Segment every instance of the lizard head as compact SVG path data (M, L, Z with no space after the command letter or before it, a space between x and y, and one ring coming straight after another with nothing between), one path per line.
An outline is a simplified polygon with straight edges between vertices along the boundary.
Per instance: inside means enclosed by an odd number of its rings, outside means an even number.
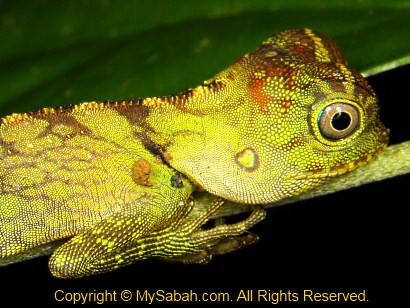
M342 55L333 42L325 36L307 29L283 31L266 41L256 50L238 59L226 70L214 77L206 84L219 83L218 89L210 92L207 105L209 117L201 123L204 133L196 137L190 136L191 141L198 137L197 157L185 155L187 163L175 166L208 191L232 201L246 203L270 203L305 191L332 177L351 171L371 160L387 146L388 132L379 119L379 110L375 94L362 75L348 67Z

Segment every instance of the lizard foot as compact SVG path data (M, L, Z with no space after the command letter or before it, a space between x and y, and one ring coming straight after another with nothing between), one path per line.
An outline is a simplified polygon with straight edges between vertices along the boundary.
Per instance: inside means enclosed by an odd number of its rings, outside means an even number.
M247 218L242 221L232 224L227 224L221 223L210 229L203 229L203 226L210 218L224 203L223 199L218 198L209 206L207 210L200 214L197 218L190 222L183 224L183 220L178 223L171 232L174 234L173 238L178 240L171 243L174 245L171 250L177 251L186 250L186 252L179 255L163 257L168 261L186 263L208 263L211 259L213 255L225 254L242 248L251 244L256 243L259 239L257 235L246 231L266 217L266 212L262 206L253 206L253 211Z

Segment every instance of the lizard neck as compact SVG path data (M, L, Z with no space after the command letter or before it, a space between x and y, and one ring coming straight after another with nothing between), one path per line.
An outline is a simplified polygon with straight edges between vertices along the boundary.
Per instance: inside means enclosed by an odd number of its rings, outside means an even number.
M187 146L192 147L194 141L201 143L203 147L207 142L209 135L212 131L209 124L214 122L213 117L224 112L224 108L229 102L218 99L219 93L228 88L229 82L223 79L215 79L205 82L201 85L179 94L160 97L144 98L139 101L141 108L137 111L147 115L143 121L139 120L138 122L145 131L152 144L157 146L157 151L170 163L170 148L179 148L173 152L173 158L179 157L183 155L186 160L189 154L184 152Z
M177 95L163 97L147 98L141 100L142 108L147 108L147 115L145 122L146 144L152 151L157 153L174 168L184 174L200 187L204 188L210 192L216 193L210 186L203 183L202 179L209 183L209 177L216 181L223 182L235 176L235 169L230 165L235 163L235 158L243 152L250 145L247 126L254 120L254 116L259 110L258 104L249 104L249 92L247 88L247 83L243 81L247 76L246 65L237 60L231 67L199 86Z

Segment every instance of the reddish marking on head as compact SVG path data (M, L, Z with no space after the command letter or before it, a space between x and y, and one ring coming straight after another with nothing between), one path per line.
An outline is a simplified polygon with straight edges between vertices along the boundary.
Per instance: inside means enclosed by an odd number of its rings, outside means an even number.
M263 93L263 88L265 85L265 79L251 79L248 86L249 91L250 95L251 93L252 101L258 104L261 112L267 112L267 107L271 100L271 98Z
M277 66L275 67L271 67L266 71L266 75L270 77L274 77L279 76L283 78L283 82L282 82L286 90L294 90L296 86L293 78L296 74L295 69L279 67Z

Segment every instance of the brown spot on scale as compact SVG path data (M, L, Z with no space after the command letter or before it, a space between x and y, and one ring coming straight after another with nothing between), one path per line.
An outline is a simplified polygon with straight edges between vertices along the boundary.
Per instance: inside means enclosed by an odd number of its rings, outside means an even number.
M252 148L245 148L245 149L235 155L235 160L236 164L240 166L243 170L250 172L255 171L259 166L259 161L257 152Z
M306 145L306 141L305 138L297 136L293 138L286 143L281 146L282 150L284 151L288 151L294 149L298 147L303 147ZM322 154L323 154L323 152L319 153Z
M291 100L275 100L275 102L279 104L283 107L287 109L289 109L292 105L293 101Z
M166 153L163 153L163 157L166 161L170 161L172 159L172 155L168 152L164 152Z
M140 159L134 163L132 170L132 178L135 183L139 185L146 186L152 186L152 184L148 182L151 170L151 167L148 161L144 159Z

